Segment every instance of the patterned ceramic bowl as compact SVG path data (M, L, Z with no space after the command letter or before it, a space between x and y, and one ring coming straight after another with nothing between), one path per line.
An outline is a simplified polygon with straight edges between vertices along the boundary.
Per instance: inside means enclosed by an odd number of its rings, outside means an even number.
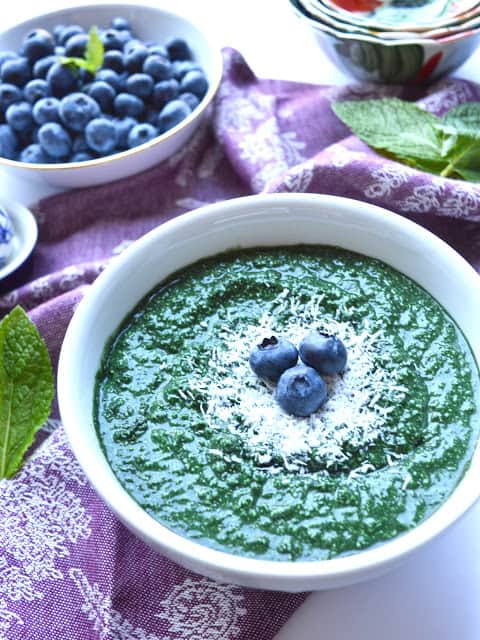
M297 0L289 0L293 10L307 28L311 29L319 45L333 63L347 73L362 81L391 84L417 84L431 82L453 71L461 65L474 53L480 42L480 28L467 30L437 38L412 37L399 40L386 38L379 33L370 35L352 31L346 22L344 29L332 26L308 14Z
M218 88L222 73L222 58L220 49L206 32L182 16L165 11L153 5L129 4L115 4L90 5L68 8L35 17L0 34L0 50L17 50L22 40L29 31L39 27L50 29L59 24L77 24L87 29L94 25L108 26L114 17L119 16L127 18L134 32L141 40L162 43L171 37L177 36L185 39L192 49L194 56L205 72L209 83L208 91L200 103L182 122L163 134L143 144L116 154L82 162L47 164L32 164L0 158L0 165L6 170L28 179L41 179L54 186L66 188L82 187L109 182L132 175L149 168L171 156L183 146L201 122Z
M180 216L152 231L134 243L100 275L78 307L66 334L60 358L58 374L58 396L62 419L75 455L97 492L127 526L156 550L190 569L223 582L290 592L344 586L382 574L449 527L476 501L480 493L480 451L478 447L470 466L451 495L438 510L416 527L388 541L355 553L327 560L273 561L221 551L179 534L157 521L138 504L121 484L110 467L94 425L94 394L96 375L102 359L105 346L122 321L153 288L186 265L234 248L312 244L340 247L382 260L415 281L438 300L463 331L476 357L480 361L480 292L478 275L468 263L437 237L403 217L364 202L331 196L287 193L245 197L220 202Z
M0 260L0 293L6 292L17 286L24 280L30 265L29 260L36 243L38 233L36 221L30 210L19 204L1 200L0 205L0 259L2 255L2 248L8 243L8 252L3 253L4 261Z

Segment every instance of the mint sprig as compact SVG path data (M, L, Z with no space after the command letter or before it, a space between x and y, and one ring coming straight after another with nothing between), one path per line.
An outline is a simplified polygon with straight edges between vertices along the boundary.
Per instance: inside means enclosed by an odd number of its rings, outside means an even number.
M60 61L63 65L69 66L72 70L77 71L82 68L93 74L102 66L104 57L104 47L99 35L97 29L94 25L89 31L89 37L86 45L84 58L74 57L62 57Z
M452 177L480 183L480 103L475 102L465 103L451 110L442 118L428 112L414 104L397 98L385 98L376 100L335 102L332 107L337 116L363 141L376 150L410 166L445 177Z
M16 306L0 323L0 478L9 478L19 469L25 452L32 443L35 434L48 418L54 393L54 384L50 359L46 346L37 329L20 306Z

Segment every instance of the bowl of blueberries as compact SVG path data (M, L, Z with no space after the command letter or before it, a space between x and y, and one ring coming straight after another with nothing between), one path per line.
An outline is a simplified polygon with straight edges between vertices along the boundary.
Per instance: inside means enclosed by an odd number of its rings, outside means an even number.
M0 34L0 166L28 178L42 179L52 186L63 188L82 187L114 181L145 170L166 159L182 148L204 117L220 83L222 72L221 50L204 31L182 16L157 7L128 4L106 4L74 7L35 17Z

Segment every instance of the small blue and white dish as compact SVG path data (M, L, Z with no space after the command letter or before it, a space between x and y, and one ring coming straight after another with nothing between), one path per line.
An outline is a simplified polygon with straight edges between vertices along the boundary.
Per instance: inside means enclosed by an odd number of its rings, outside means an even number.
M30 258L37 240L38 232L36 221L31 211L20 203L9 202L2 199L0 203L0 294L7 292L20 285L27 276L26 272L30 265Z
M12 251L12 247L14 239L14 233L12 221L4 208L0 206L0 269L2 269L7 263Z

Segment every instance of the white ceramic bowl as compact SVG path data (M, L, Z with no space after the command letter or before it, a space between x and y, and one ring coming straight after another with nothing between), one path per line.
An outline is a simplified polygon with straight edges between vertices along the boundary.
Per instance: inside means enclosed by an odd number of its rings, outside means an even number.
M219 580L254 587L295 592L344 586L382 574L449 527L473 505L480 493L480 450L476 453L471 467L446 503L433 515L413 530L386 543L350 556L325 561L277 562L246 558L208 548L172 532L148 515L124 490L112 472L102 451L93 423L93 389L104 346L122 320L142 298L171 273L197 260L231 248L309 243L339 246L382 260L415 280L435 297L460 325L480 362L480 280L475 272L462 258L440 239L404 218L372 205L339 197L308 194L273 194L234 199L207 206L174 219L152 231L134 243L110 265L96 281L78 308L68 329L61 353L58 374L58 394L62 419L76 457L99 495L131 530L155 549L188 568Z
M108 27L112 18L118 16L128 18L133 32L142 40L163 43L170 37L177 36L185 38L191 47L195 59L203 67L209 82L209 88L199 106L178 125L154 139L136 147L116 154L85 162L46 164L32 164L0 158L0 165L19 176L44 181L53 186L65 188L83 187L110 182L132 175L149 168L171 156L184 145L200 123L220 84L223 65L220 47L216 46L211 36L180 14L173 14L153 5L114 3L73 7L37 16L0 34L0 50L17 50L26 34L31 30L39 27L50 29L59 24L78 24L88 29L92 26Z

